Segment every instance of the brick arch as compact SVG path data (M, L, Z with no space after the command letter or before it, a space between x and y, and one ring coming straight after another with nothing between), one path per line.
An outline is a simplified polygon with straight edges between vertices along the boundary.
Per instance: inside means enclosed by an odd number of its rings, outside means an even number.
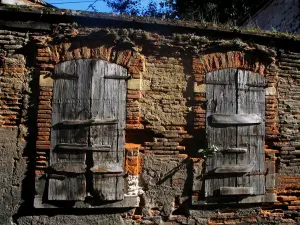
M83 59L98 59L102 60L119 65L127 69L130 75L134 78L140 79L142 74L145 70L145 59L143 55L133 50L120 50L112 46L104 45L99 46L94 48L89 48L85 46L76 47L71 49L72 43L63 43L50 47L52 56L52 59L56 64L60 62L65 61Z
M258 58L240 51L231 51L229 52L219 52L207 54L203 55L198 58L194 58L193 63L193 68L195 76L196 81L200 82L202 81L206 73L216 70L231 68L243 69L255 72L261 75L265 75L265 70L267 65Z

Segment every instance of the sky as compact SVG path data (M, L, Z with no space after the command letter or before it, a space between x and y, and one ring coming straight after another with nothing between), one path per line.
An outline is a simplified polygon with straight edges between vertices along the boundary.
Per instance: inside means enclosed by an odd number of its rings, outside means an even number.
M94 0L43 0L46 2L50 4L52 4L56 7L64 9L81 10L87 10L90 4L94 3L96 1ZM98 0L93 6L100 12L104 12L111 13L112 11L102 0ZM140 0L142 4L143 5L147 5L150 0ZM92 11L91 7L88 11Z

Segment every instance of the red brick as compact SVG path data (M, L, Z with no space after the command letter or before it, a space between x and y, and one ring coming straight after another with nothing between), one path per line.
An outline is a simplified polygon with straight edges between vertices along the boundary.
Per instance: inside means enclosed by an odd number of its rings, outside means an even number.
M50 136L50 132L38 132L38 135L41 136Z
M42 105L50 105L50 101L39 101L39 104Z
M42 127L38 127L38 131L41 132L50 132L51 129L50 128Z
M40 95L39 98L41 100L51 100L52 98L52 96L50 95Z
M40 96L52 96L52 92L48 92L42 91L44 92L40 92Z
M41 119L51 119L52 117L52 115L50 114L38 114L38 117L36 118Z
M40 91L45 92L52 92L53 90L53 88L51 87L40 87Z
M51 119L38 119L37 122L40 123L51 123Z
M50 141L36 141L36 145L50 145Z
M50 145L37 145L36 148L42 150L50 150Z
M37 139L39 141L49 141L50 137L48 136L38 136Z
M40 62L47 62L51 61L51 58L49 57L36 57L36 60Z
M50 128L51 127L51 123L38 123L37 126L39 128L43 127L44 128Z
M38 109L46 110L50 110L53 108L49 105L40 105L39 104Z
M43 114L50 114L51 115L52 114L52 110L38 110L38 112L40 115Z

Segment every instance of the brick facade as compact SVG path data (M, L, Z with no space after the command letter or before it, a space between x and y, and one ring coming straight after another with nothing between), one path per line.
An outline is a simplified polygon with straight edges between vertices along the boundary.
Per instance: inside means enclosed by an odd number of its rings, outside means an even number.
M300 146L298 108L298 91L300 72L300 53L281 42L287 40L256 34L247 35L233 32L191 27L179 34L172 30L172 25L160 23L155 31L147 22L138 25L133 21L126 23L122 29L117 24L129 18L98 18L99 25L94 26L90 17L91 24L62 23L58 15L58 21L52 22L52 30L42 30L33 27L27 32L21 32L23 28L5 28L0 30L0 128L2 133L15 128L17 132L8 132L17 148L1 147L1 151L11 151L12 155L8 154L3 167L11 166L7 182L0 182L4 192L0 192L3 199L12 186L18 187L9 209L0 204L0 208L11 213L0 214L0 219L8 223L12 220L21 224L52 224L75 220L72 216L64 217L75 212L62 213L57 209L53 218L37 213L36 217L29 213L34 197L34 193L25 197L19 195L34 186L33 172L37 182L45 176L49 161L53 82L52 77L55 65L61 62L76 59L99 59L120 65L126 69L131 77L127 85L127 104L125 162L127 176L127 194L139 196L139 207L129 210L115 211L117 224L122 221L126 224L207 224L298 223L300 210L299 164L298 153ZM205 134L206 118L206 97L205 74L212 71L227 68L234 68L256 72L266 79L266 117L265 160L267 171L266 193L275 193L278 200L274 203L263 203L248 205L217 206L210 209L204 206L192 206L191 199L201 199L203 190L195 190L196 183L201 181L202 170L205 159L197 150L207 147ZM78 213L79 221L83 222L89 219ZM8 140L0 138L1 144ZM141 29L146 24L151 27ZM61 14L58 10L55 15Z

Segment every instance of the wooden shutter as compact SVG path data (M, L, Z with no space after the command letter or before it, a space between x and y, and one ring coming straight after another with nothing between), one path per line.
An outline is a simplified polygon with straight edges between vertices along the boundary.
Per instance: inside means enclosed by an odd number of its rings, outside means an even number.
M207 108L207 123L206 130L207 134L208 146L216 146L219 151L207 158L205 188L205 197L222 196L234 196L261 195L265 193L264 161L264 138L265 126L264 122L265 112L265 88L264 78L257 74L252 72L233 69L225 69L211 72L206 75L207 91L207 97L208 101Z
M124 132L125 124L126 90L126 80L121 78L127 78L127 71L122 67L99 60L75 60L61 63L55 67L51 140L51 152L49 174L48 200L85 200L87 194L105 201L110 200L119 200L123 199L124 186L123 176L124 144L125 137Z

